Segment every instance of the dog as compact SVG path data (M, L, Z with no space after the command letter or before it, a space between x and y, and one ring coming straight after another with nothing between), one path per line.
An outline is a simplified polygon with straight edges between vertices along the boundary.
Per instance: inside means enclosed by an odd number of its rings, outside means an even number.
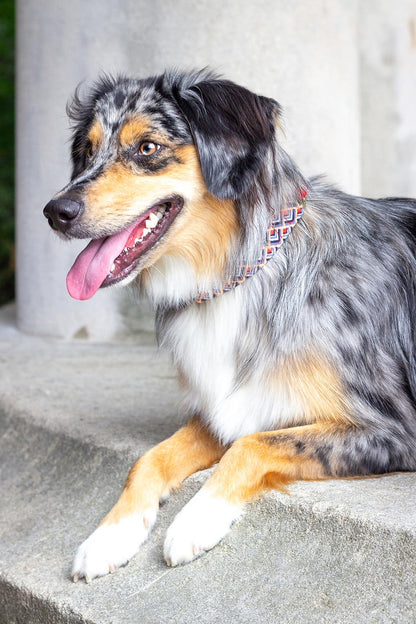
M242 513L245 503L270 488L284 490L292 481L367 476L416 469L416 361L415 357L416 269L416 200L393 198L376 200L347 195L319 178L306 179L278 142L281 108L277 102L206 71L183 73L172 71L146 79L102 76L85 98L76 92L68 111L73 124L71 181L43 209L50 225L63 239L92 239L68 272L67 285L72 298L89 300L101 287L131 283L154 305L159 345L169 351L176 366L189 418L184 427L141 457L132 468L118 502L76 553L72 571L74 581L102 576L127 563L136 554L155 524L159 503L195 471L219 464L198 493L183 507L167 531L163 554L168 565L184 564L218 544Z

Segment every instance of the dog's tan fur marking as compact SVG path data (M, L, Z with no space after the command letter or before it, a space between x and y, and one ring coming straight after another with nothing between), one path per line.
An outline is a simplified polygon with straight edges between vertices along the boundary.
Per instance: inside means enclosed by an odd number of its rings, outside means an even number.
M252 434L238 439L224 455L214 473L204 486L212 495L226 499L229 503L238 504L247 501L263 491L269 489L276 489L285 491L288 484L298 480L319 480L329 478L324 466L317 457L313 457L314 447L314 439L321 436L326 440L334 432L338 430L337 426L327 423L316 424L276 431ZM297 451L296 441L302 441L304 448L301 453Z
M116 162L86 189L86 212L83 219L92 231L96 223L109 230L122 228L158 201L170 196L179 194L184 198L185 204L181 213L165 236L165 240L149 253L146 267L152 265L164 254L180 256L188 260L197 275L202 271L210 277L222 271L226 260L227 251L238 232L238 220L234 202L227 200L220 200L208 192L200 169L198 156L194 146L188 145L175 148L171 148L178 162L173 162L160 171L150 174L143 172L134 171L124 164ZM126 134L131 138L133 132L139 131L131 121L123 130L127 127Z
M179 256L187 260L193 268L196 276L202 275L210 277L221 274L225 265L228 251L237 235L239 226L236 208L234 202L230 200L222 200L214 196L207 190L200 168L198 155L195 146L187 145L176 148L175 153L180 162L169 168L168 175L179 180L184 179L190 182L189 194L182 213L171 228L171 236L167 236L165 245L160 245L156 257L152 258L152 265L163 255ZM143 275L145 282L147 275Z
M227 259L227 253L238 230L238 225L235 204L230 200L221 200L213 196L207 191L201 199L191 204L187 209L181 222L181 229L175 237L170 238L166 245L165 253L183 257L191 264L197 276L202 272L210 277L217 274L221 275Z
M308 354L305 358L298 363L298 375L293 387L293 391L298 393L304 405L306 413L309 415L311 421L335 423L343 423L350 422L350 415L346 401L346 395L343 389L341 381L336 371L328 362L316 355L312 354Z
M91 143L93 149L95 152L101 142L102 138L102 133L103 133L101 124L97 119L92 126L88 134L88 139Z
M100 219L102 223L110 228L114 226L115 222L120 221L120 226L130 218L128 211L129 206L134 202L137 189L132 189L132 181L134 181L134 175L129 169L120 163L115 163L104 173L91 183L85 193L86 203L87 207L86 220L92 223Z
M137 141L147 133L150 131L152 125L150 119L144 116L138 116L131 119L125 123L120 132L119 140L122 146L129 145Z
M178 487L185 478L197 471L211 466L219 460L227 448L220 444L197 419L193 419L172 436L149 451L136 462L130 471L123 491L117 503L100 524L111 524L118 523L122 517L129 516L135 512L143 511L150 507L157 507L161 496Z
M199 168L198 160L195 149L189 146L175 150L175 154L181 159L181 163L172 163L162 170L151 174L134 170L118 161L114 164L90 185L86 192L87 213L86 219L92 223L99 218L102 223L111 227L115 220L120 221L120 228L134 217L138 217L155 203L160 200L183 191L185 201L192 201L200 196L206 189ZM183 160L187 147L192 151L191 157Z
M280 394L289 395L289 404L298 405L299 416L302 422L312 423L316 422L352 424L351 414L342 382L334 367L322 357L312 352L307 352L301 355L295 355L269 373L265 381L267 385L277 386Z

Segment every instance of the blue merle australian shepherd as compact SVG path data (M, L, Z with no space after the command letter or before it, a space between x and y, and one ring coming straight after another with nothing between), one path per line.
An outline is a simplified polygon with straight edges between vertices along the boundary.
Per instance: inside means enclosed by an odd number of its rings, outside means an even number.
M75 95L68 112L74 124L72 150L73 172L71 181L43 209L51 227L64 239L91 239L68 273L67 284L70 296L82 300L91 298L99 288L133 282L154 306L159 344L170 352L180 376L190 421L170 438L148 451L132 468L118 502L78 550L73 566L73 580L93 578L111 572L134 556L154 526L160 501L196 470L218 465L203 487L178 514L168 530L163 552L168 566L186 563L219 542L253 496L269 488L283 489L296 479L315 480L416 470L416 369L415 350L416 270L416 201L401 199L370 200L345 194L317 179L306 180L277 140L280 110L278 103L204 71L186 74L171 72L144 80L102 77L84 101Z

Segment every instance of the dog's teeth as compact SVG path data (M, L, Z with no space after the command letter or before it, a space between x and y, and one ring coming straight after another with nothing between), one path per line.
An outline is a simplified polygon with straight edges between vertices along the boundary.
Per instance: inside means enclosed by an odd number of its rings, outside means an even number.
M143 231L143 237L145 237L150 231L150 229L145 228Z
M135 240L135 244L142 242L141 241L141 239L137 238Z
M115 270L116 266L114 262L113 262L110 269L110 272L113 272Z
M146 228L150 228L152 227L152 223L150 219L147 219L145 222Z
M152 212L149 216L149 218L146 222L146 226L149 227L153 228L158 222L158 220L155 214L153 213ZM149 226L148 224L149 221Z

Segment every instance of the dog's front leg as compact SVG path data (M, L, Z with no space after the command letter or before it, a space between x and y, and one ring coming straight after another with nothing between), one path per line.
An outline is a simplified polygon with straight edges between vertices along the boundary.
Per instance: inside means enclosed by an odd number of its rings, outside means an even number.
M75 557L72 572L74 582L83 577L87 582L92 578L112 572L118 567L128 562L138 551L141 545L145 541L155 522L160 499L168 495L171 490L179 486L184 479L198 470L211 466L221 458L227 448L218 443L197 419L193 419L175 434L149 451L137 461L130 471L123 491L117 503L92 534L80 546Z
M251 434L237 440L223 456L213 474L200 490L177 515L167 532L164 548L164 555L168 565L176 565L190 561L203 552L211 549L227 534L233 522L241 515L245 503L264 490L271 488L285 490L288 484L298 479L312 480L329 478L337 475L337 460L342 453L355 453L354 442L355 429L329 423L302 426L284 430ZM359 439L358 444L364 444L363 440Z

